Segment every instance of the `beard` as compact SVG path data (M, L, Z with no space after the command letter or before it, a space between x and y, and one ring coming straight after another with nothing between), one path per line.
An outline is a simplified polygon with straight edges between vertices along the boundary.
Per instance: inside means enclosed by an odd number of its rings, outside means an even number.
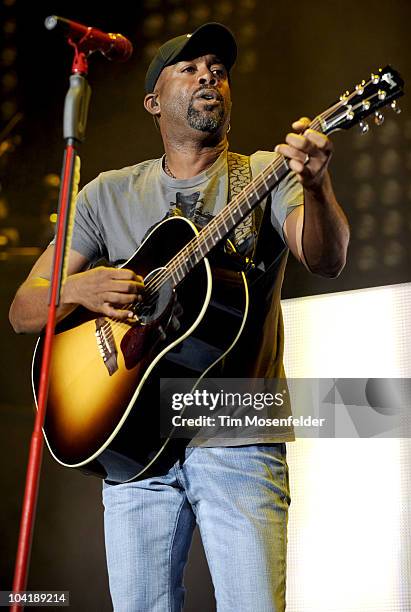
M187 119L189 126L203 132L214 133L224 124L225 118L225 113L224 100L221 95L221 98L219 97L220 104L218 106L212 105L205 105L203 110L198 110L194 108L193 99L191 99L187 112Z

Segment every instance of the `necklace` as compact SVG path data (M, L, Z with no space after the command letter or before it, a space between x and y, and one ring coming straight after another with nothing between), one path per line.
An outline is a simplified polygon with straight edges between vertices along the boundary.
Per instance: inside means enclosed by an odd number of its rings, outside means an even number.
M171 171L168 165L167 161L167 157L165 157L164 160L164 169L167 175L171 177L172 178L176 179L177 178Z

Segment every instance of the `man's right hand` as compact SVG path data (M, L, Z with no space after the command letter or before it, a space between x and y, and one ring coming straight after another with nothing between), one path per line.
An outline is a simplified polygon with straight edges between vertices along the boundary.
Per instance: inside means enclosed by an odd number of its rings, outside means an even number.
M67 278L63 294L63 300L65 304L80 304L89 310L123 320L131 318L135 314L129 309L135 301L141 300L144 289L143 278L131 270L123 268L111 268L103 266L75 274Z

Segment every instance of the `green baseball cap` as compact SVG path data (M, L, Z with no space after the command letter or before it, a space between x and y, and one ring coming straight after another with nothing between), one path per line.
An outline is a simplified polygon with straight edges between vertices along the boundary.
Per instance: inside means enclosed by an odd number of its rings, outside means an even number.
M145 79L145 90L147 94L153 92L156 83L163 69L168 66L178 62L185 58L192 58L211 53L215 53L219 58L226 68L228 72L235 62L237 55L237 45L234 37L231 31L225 26L216 22L211 22L202 25L191 34L185 34L169 40L161 46L152 60L147 71Z

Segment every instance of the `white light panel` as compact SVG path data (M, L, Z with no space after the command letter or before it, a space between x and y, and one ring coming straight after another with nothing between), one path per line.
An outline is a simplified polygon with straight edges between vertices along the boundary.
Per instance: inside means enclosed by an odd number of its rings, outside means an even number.
M358 439L301 439L287 445L292 501L290 509L287 593L287 612L411 612L410 508L411 480L411 446L408 439ZM285 367L288 378L316 377L332 378L411 377L411 284L391 286L288 300L282 302L285 328Z

